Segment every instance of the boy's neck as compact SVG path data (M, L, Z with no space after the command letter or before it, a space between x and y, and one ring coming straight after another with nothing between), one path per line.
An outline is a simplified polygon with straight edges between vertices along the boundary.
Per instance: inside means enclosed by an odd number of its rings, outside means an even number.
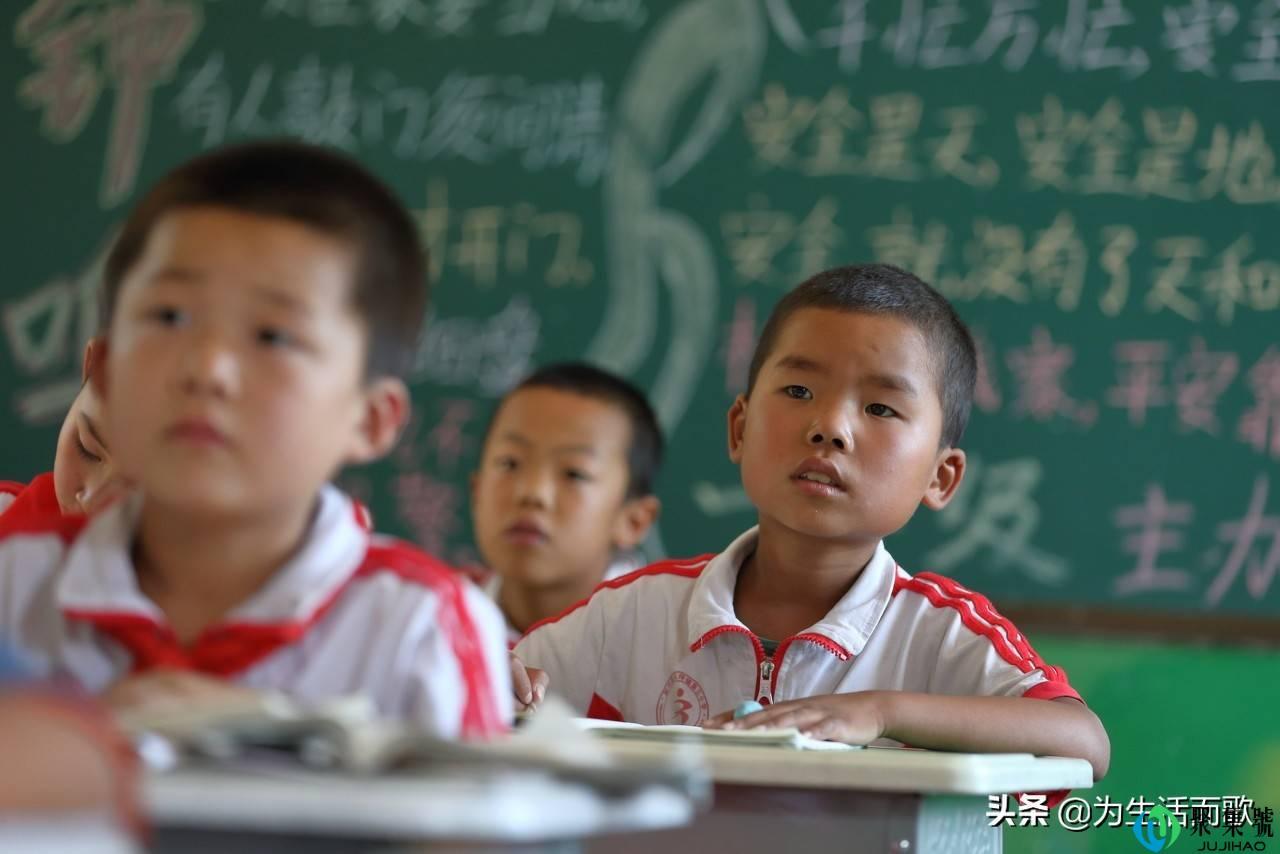
M598 582L589 578L581 581L571 581L555 586L527 586L504 578L498 590L497 604L512 627L523 633L535 623L549 616L558 615L591 594Z
M303 543L315 509L311 504L279 513L248 517L196 518L179 511L145 501L133 545L133 558L139 589L163 611L182 644L190 644L207 628L262 589Z
M734 607L737 617L757 635L779 641L798 633L822 619L848 591L875 553L879 540L869 543L848 543L814 538L762 520L755 552L745 561L738 575L734 595Z

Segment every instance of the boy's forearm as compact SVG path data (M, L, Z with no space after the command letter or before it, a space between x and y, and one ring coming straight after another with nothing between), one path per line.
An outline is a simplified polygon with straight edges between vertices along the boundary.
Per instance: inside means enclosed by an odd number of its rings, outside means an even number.
M1011 697L948 696L894 691L877 692L886 737L917 747L980 752L1029 752L1034 754L1082 758L1092 763L1095 780L1102 778L1108 770L1110 754L1109 738L1097 716L1084 705L1069 698L1046 700Z

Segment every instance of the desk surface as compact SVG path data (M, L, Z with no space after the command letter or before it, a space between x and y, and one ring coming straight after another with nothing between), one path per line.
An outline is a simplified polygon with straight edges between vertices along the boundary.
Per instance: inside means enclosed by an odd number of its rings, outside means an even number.
M1085 760L1057 757L1036 757L1030 754L970 754L898 748L869 748L847 751L808 751L706 744L701 750L715 783L775 787L827 788L870 791L976 795L1089 788L1093 785L1092 767ZM640 741L609 741L609 751L621 757L652 760L674 749L670 744Z
M606 797L583 784L564 781L543 773L512 770L498 775L440 774L407 774L372 778L288 768L224 768L196 766L148 775L144 789L145 806L152 820L161 826L360 836L384 839L442 839L523 842L677 826L690 822L695 806L689 798L666 787L650 786L631 793Z

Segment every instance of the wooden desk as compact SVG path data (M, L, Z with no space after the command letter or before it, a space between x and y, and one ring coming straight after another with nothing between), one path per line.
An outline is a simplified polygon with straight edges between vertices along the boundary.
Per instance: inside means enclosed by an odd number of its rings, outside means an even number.
M715 783L713 809L686 828L646 835L642 838L612 837L587 841L587 851L614 852L661 851L665 852L860 851L942 854L996 854L1002 850L1002 828L988 826L987 794L1091 788L1092 768L1083 760L1015 754L964 754L876 747L846 752L802 752L710 745L703 749ZM611 748L617 755L650 759L672 748L668 745L645 742L615 742Z

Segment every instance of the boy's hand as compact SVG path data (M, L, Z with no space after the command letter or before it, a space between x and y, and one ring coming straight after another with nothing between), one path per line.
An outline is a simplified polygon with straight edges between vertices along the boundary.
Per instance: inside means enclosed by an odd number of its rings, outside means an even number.
M153 670L142 674L126 677L113 684L103 693L102 700L115 712L142 713L195 703L223 703L251 697L255 694L251 689L201 674L175 670Z
M795 728L808 737L854 744L866 744L884 735L886 729L884 711L877 692L863 692L817 696L778 703L735 720L731 711L717 715L706 722L703 727L730 730L742 730L762 728Z
M510 656L511 675L513 690L519 711L534 711L544 698L549 679L545 671L536 668L528 667L512 652Z

